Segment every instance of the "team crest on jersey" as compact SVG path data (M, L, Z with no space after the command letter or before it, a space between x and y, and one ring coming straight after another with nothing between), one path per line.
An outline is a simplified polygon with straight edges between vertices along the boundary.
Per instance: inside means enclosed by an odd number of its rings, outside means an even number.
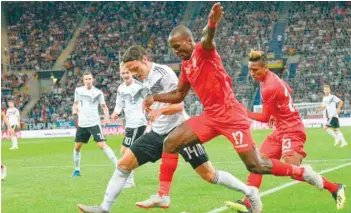
M188 74L191 72L191 69L188 67L185 68L185 73Z
M196 62L197 62L195 58L193 58L191 63L190 66L185 68L185 72L186 74L190 74L192 71L196 69Z

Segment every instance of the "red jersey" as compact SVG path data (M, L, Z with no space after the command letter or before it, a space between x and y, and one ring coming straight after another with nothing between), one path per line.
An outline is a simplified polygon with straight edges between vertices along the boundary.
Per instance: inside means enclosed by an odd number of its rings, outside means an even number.
M189 82L194 89L202 104L206 113L209 115L213 115L216 117L227 112L229 108L234 108L238 109L240 113L237 114L238 120L247 118L244 106L238 102L232 89L232 80L225 70L223 63L216 49L208 50L203 49L200 42L197 43L190 59L182 62L180 81L183 82Z
M268 121L271 115L276 119L275 126L276 130L278 134L282 132L305 131L304 125L298 112L293 105L292 99L290 95L291 89L286 82L282 80L273 72L269 71L265 77L264 81L260 83L262 101L263 109L263 114L259 113L249 113L249 117L264 122Z

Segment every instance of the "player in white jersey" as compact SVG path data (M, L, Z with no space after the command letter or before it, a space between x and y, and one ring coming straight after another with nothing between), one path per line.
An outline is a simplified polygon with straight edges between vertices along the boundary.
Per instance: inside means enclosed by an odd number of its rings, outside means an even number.
M13 100L9 100L8 103L9 109L8 107L7 112L6 114L10 123L11 127L14 131L10 131L10 135L12 143L12 148L11 146L10 150L14 150L18 149L18 143L16 135L16 130L19 130L20 126L20 114L18 109L16 108L15 107L14 102Z
M343 147L347 145L347 143L341 131L340 132L339 117L340 111L343 105L343 101L341 100L336 96L331 94L331 90L329 85L324 85L324 92L325 96L323 98L322 106L317 109L317 112L325 110L324 111L324 116L327 120L326 122L325 129L329 135L333 137L335 141L334 146L337 146L341 140L341 144L340 147Z
M7 117L3 111L1 113L1 117L2 119L5 123L9 132L11 133L15 131L13 130ZM1 164L1 180L4 180L6 178L7 174L7 167L5 165Z
M106 213L110 212L113 204L120 193L131 171L139 167L148 162L155 162L161 158L162 154L164 140L172 130L185 121L184 104L172 104L155 102L148 111L150 119L154 120L151 131L143 135L133 143L118 162L117 167L107 187L104 200L100 206L87 206L82 204L78 204L79 210L86 213ZM171 91L177 88L178 80L176 75L172 69L167 66L154 63L148 61L146 52L141 46L132 46L127 50L123 56L123 61L126 68L131 71L134 76L141 80L144 87L142 93L144 99L147 95L158 94ZM248 186L233 176L229 173L222 171L216 171L210 162L204 148L199 142L195 144L186 146L181 149L180 153L183 157L203 179L211 183L216 184L223 185L231 189L243 192L250 197L249 200L256 203L260 201L258 190L253 187ZM170 200L169 196L152 195L148 200L141 202L137 202L136 205L143 208L151 208L155 207L162 208L168 208L170 204Z
M128 148L141 136L143 135L147 126L147 121L142 109L143 99L141 93L143 86L135 80L129 70L126 69L120 66L120 74L124 82L118 87L115 108L113 114L110 116L114 119L118 119L118 115L123 111L126 122L125 126L126 128L126 133L121 146L121 154L123 155ZM130 188L135 186L133 173L132 171L126 182L124 188Z
M102 108L104 113L104 117L103 124L107 124L109 120L109 113L107 105L106 105L103 92L95 87L93 85L94 78L90 72L85 72L83 75L83 80L84 86L79 87L75 89L74 103L72 111L74 115L78 115L78 127L76 131L75 144L73 152L73 157L75 169L71 177L75 177L80 175L80 165L81 153L80 151L83 143L87 143L92 135L97 144L106 154L111 161L116 166L117 162L117 158L114 153L111 149L105 142L106 140L103 133L101 126L100 118L98 108L99 104Z

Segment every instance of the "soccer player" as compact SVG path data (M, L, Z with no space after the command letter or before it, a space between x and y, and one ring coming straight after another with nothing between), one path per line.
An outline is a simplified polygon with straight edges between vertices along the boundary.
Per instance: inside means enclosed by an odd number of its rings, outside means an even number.
M20 114L18 109L16 108L15 107L14 102L13 100L9 100L8 103L9 109L8 107L7 112L6 114L8 118L10 124L13 131L9 131L12 143L10 150L14 150L18 149L18 143L16 135L16 129L17 131L20 127Z
M150 96L144 101L146 109L155 102L178 103L183 101L191 86L198 96L204 108L204 113L198 116L193 117L186 121L171 132L164 142L159 179L160 183L158 192L158 196L169 195L171 182L178 163L178 153L181 148L186 145L191 145L199 141L204 143L219 135L224 135L232 144L249 171L258 174L272 174L276 176L295 176L305 180L319 188L323 188L323 181L320 175L314 172L310 166L300 167L287 164L275 159L261 159L255 148L255 144L252 138L250 130L250 123L244 106L238 102L232 89L232 82L230 76L226 72L220 57L216 50L214 40L216 28L223 15L223 9L219 3L215 3L212 8L209 15L209 21L203 32L203 37L199 43L195 44L191 31L186 27L181 25L174 28L169 35L169 43L174 52L182 61L182 70L177 89L171 91L167 93L158 94Z
M75 89L74 103L72 111L74 115L78 115L78 127L76 131L75 144L73 152L73 157L75 168L72 177L80 176L81 147L89 141L91 134L98 145L106 154L111 161L116 166L117 162L117 158L111 148L106 144L106 140L103 133L100 122L100 118L98 108L99 104L102 108L104 113L104 117L103 124L106 125L109 120L109 113L108 108L105 102L104 95L102 91L93 86L94 79L92 74L89 72L85 72L83 75L83 80L84 86L79 87Z
M5 123L9 132L12 133L15 131L13 130L7 117L3 111L1 113L1 117ZM1 180L4 180L6 178L7 174L7 167L5 165L1 164Z
M266 138L260 148L260 153L263 157L280 160L282 157L286 163L299 166L306 155L304 151L304 145L306 141L306 133L304 125L298 112L294 107L292 99L290 95L291 91L290 87L275 74L269 70L265 62L265 56L263 52L254 50L251 51L248 57L249 61L249 71L251 76L255 82L260 82L260 88L262 99L263 108L262 113L255 113L248 111L249 118L261 122L268 123L271 117L273 117L275 121L273 132L268 136ZM345 185L333 183L323 178L323 187L331 193L336 202L337 209L342 209L346 201L345 194ZM263 176L259 174L255 174L251 173L248 178L248 185L254 186L259 188L261 184ZM245 205L246 210L240 211L241 213L250 212L250 202L246 199L243 201L237 201L237 204ZM303 179L292 177L303 182Z
M331 94L331 90L329 85L324 85L324 94L322 106L317 109L317 112L325 110L324 114L327 119L327 121L325 127L326 132L333 137L335 141L334 146L337 146L341 140L341 144L340 147L344 147L348 144L344 138L344 137L340 129L339 121L339 117L340 111L343 105L343 101L341 100L336 96Z
M118 114L119 116L123 109L126 121L126 134L124 138L122 143L121 150L122 156L128 148L145 132L147 122L144 114L142 108L143 99L141 95L142 85L134 80L130 71L126 69L122 66L120 66L120 75L124 82L118 87L115 108L113 114L110 116L114 119L118 119ZM135 186L133 172L131 172L123 188L130 188Z
M156 102L151 108L148 108L149 116L154 120L151 131L143 135L138 139L127 149L122 158L118 161L117 168L108 184L104 199L100 206L88 206L80 204L77 206L82 212L89 213L105 213L110 212L112 205L121 191L131 171L139 167L148 162L155 162L161 158L164 139L168 136L170 132L184 121L185 116L183 103L171 104ZM132 72L132 74L141 80L144 88L142 94L147 95L168 92L174 90L177 86L178 79L172 69L167 66L154 63L148 61L146 51L139 46L132 46L123 54L123 62L126 68ZM254 187L248 187L229 173L222 171L216 171L210 162L203 146L199 142L189 146L185 146L179 151L182 156L204 180L214 184L223 185L231 189L242 192L250 197L250 201L255 203L253 208L261 210L261 202L259 197L258 190ZM168 208L170 204L170 200L168 195L163 196L153 195L150 199L143 202L136 203L137 206L144 208L158 207L159 208Z

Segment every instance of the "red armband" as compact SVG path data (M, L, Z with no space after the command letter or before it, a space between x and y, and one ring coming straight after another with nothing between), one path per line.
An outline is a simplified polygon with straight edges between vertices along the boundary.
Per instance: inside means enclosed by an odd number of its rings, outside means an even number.
M217 27L217 23L213 22L212 23L209 19L208 23L208 27L212 28L216 28Z

